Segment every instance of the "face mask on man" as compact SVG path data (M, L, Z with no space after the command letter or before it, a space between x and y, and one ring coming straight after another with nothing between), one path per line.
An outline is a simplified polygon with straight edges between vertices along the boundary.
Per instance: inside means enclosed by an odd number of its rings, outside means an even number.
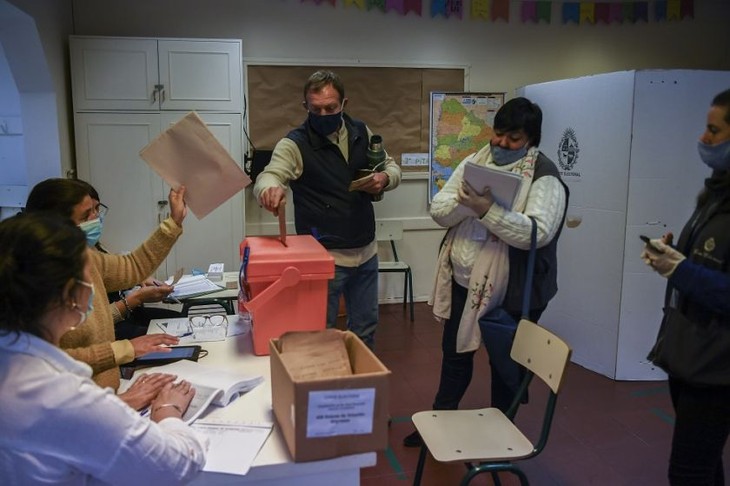
M88 283L81 280L77 280L77 283L86 287L90 289L91 291L89 295L87 306L85 311L82 311L79 309L77 304L74 304L74 309L79 312L81 316L79 321L75 327L80 325L86 321L88 317L94 309L93 304L93 299L95 293L93 283Z
M79 225L79 228L86 234L87 244L91 247L95 246L98 241L99 241L102 234L103 227L103 223L100 217L92 220L84 222Z
M697 146L700 157L706 165L715 170L730 170L730 140L713 145L709 145L699 141Z
M308 117L309 122L313 130L317 133L325 137L338 130L342 121L342 108L338 113L326 115L320 115L309 112Z
M493 145L491 148L491 153L494 163L499 166L508 165L517 161L524 157L527 153L528 148L526 143L521 149L512 150L503 148L497 145Z

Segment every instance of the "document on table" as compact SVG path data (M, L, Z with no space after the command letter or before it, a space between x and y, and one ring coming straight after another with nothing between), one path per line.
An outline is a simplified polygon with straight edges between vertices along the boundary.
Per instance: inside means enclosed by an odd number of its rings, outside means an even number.
M209 438L209 447L204 471L243 475L247 474L254 460L274 427L272 422L250 422L210 418L197 420L190 427Z
M189 275L181 277L178 282L174 284L174 290L169 296L178 299L183 299L207 294L224 290L224 288L215 284L204 275ZM172 285L172 280L168 279L167 284Z

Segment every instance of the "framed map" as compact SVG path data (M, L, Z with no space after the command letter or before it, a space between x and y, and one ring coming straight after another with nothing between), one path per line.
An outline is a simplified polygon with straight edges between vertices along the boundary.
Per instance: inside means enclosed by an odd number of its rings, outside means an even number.
M495 114L504 103L505 93L454 93L432 92L430 103L429 180L428 203L430 204L433 197L443 186L460 162L467 156L479 150L489 142L493 132L493 122Z

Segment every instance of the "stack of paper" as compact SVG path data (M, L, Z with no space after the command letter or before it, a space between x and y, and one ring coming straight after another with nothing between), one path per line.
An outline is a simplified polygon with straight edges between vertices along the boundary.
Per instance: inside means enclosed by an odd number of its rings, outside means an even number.
M173 284L171 279L165 282L169 285L174 285L174 289L170 296L176 299L183 299L207 294L223 290L223 287L217 285L211 281L204 275L190 275L186 276L183 276L177 283Z

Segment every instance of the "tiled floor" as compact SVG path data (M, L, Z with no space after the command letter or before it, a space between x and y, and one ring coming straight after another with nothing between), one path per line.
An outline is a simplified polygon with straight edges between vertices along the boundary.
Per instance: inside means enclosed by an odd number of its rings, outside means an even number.
M672 429L673 415L665 382L617 382L576 365L570 364L546 450L537 457L521 464L533 486L554 485L646 486L667 484L666 471ZM430 408L437 385L440 368L440 326L432 317L429 306L420 302L416 307L415 323L411 323L401 304L382 305L380 322L376 342L376 354L392 371L390 410L393 420L390 430L389 447L385 452L379 452L377 465L361 471L362 486L402 486L411 484L418 457L418 449L404 448L401 440L413 430L410 420L412 413ZM474 379L462 403L462 408L477 408L489 405L489 375L486 355L483 349L477 353ZM423 486L442 486L457 485L465 470L463 464L440 464L428 457L423 482ZM530 395L530 404L523 406L517 416L517 423L527 430L536 431L546 393L537 390ZM502 474L501 481L504 486L519 484L514 476ZM474 485L493 485L486 474L470 483ZM725 470L730 471L730 448L725 449Z

